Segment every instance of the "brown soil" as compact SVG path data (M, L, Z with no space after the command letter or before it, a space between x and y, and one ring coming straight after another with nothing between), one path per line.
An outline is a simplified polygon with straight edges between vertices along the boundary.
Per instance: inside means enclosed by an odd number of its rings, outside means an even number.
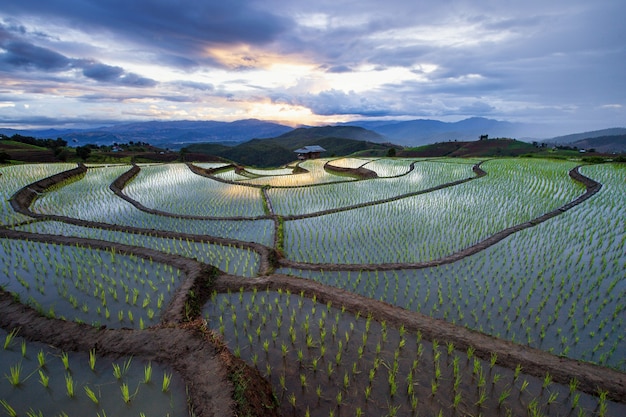
M0 237L81 245L99 249L114 248L121 253L131 253L175 266L187 273L187 278L162 316L162 325L144 330L111 330L42 317L35 311L16 302L10 294L0 292L0 326L8 330L20 327L20 335L33 340L44 341L65 350L87 351L95 347L100 354L119 356L132 354L170 365L182 376L189 388L194 411L198 416L245 415L244 409L235 407L233 398L239 398L239 407L246 403L251 407L246 409L256 415L275 415L267 408L275 404L271 388L258 372L232 357L218 337L207 329L202 321L197 319L185 323L185 305L195 305L197 309L205 303L211 290L266 288L275 289L290 289L293 293L302 291L308 296L366 315L370 313L377 320L421 332L428 338L453 343L458 350L473 346L477 356L488 359L493 352L497 354L497 364L514 369L520 363L525 373L542 377L549 371L555 381L567 384L572 377L580 380L580 390L595 395L599 389L607 391L610 400L626 403L626 374L595 365L559 357L540 350L518 345L439 320L312 281L283 275L274 275L245 279L218 273L215 269L189 259L148 249L88 239L26 233L0 228ZM54 184L82 174L86 168L80 167L29 185L12 197L11 204L18 211L36 218L58 220L86 226L166 237L179 236L181 234L115 226L57 216L43 216L32 213L28 208L37 194ZM584 194L570 203L531 221L500 232L472 248L453 255L438 263L451 262L490 246L512 233L545 221L580 203L599 191L601 184L582 176L575 168L570 174L573 179L583 182L588 187ZM191 236L206 241L228 243L257 249L261 256L263 273L269 273L276 251L263 246L226 239L218 239L205 236ZM386 264L382 265L357 265L358 269L396 269L425 267L420 264ZM321 269L320 265L300 264L281 259L280 264L305 269ZM353 265L323 265L326 270L351 270ZM479 167L475 167L476 175L485 175ZM194 299L189 297L190 293L196 294Z
M329 160L324 166L324 169L330 172L342 175L349 175L354 177L358 179L367 179L378 178L377 173L362 166L357 168L340 167L332 165Z

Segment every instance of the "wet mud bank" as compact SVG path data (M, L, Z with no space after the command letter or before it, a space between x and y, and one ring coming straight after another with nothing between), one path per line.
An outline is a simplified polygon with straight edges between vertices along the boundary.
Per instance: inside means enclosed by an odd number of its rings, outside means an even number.
M97 249L114 249L121 255L133 255L174 266L182 270L187 276L162 314L160 324L143 330L125 329L108 329L104 326L98 328L79 323L45 317L33 309L18 302L12 294L0 290L0 326L8 331L19 328L19 335L29 340L46 343L63 350L87 352L94 348L98 355L114 357L131 356L153 361L169 366L179 374L188 388L193 412L198 416L218 416L239 415L249 412L257 416L272 415L274 403L271 386L258 372L234 357L221 341L195 315L194 303L203 303L217 273L216 269L193 260L148 249L89 239L51 235L43 235L0 229L0 237L68 245L76 245ZM233 396L238 384L250 387L248 392L244 392L247 406L234 402ZM254 414L255 404L264 404L262 413Z
M349 264L311 263L292 261L282 257L278 262L281 267L308 270L351 271L381 271L405 269L423 269L452 263L479 252L503 240L507 237L522 230L532 227L551 219L582 203L600 191L603 185L579 173L579 165L568 172L571 178L582 183L586 189L584 193L572 201L558 208L533 219L499 231L476 244L444 257L430 261L411 263L358 264ZM475 177L441 185L428 190L430 191L459 184L486 175L478 163L473 169L477 176ZM387 200L390 201L407 196L404 195ZM286 221L294 218L285 217Z
M592 395L597 395L599 390L605 390L612 401L626 403L626 374L608 368L557 356L541 350L513 343L418 313L413 312L343 290L314 282L306 279L277 274L265 277L243 279L228 275L222 275L215 281L215 290L219 292L237 291L242 287L246 292L255 288L259 290L288 290L295 294L302 292L304 296L311 298L315 296L320 303L331 302L334 307L343 307L354 314L359 313L363 316L371 315L377 321L384 321L396 327L404 326L408 330L415 332L420 331L426 339L438 341L443 344L450 342L454 344L455 348L462 351L473 346L476 355L488 361L494 352L497 356L497 364L514 370L518 364L522 366L523 373L542 378L549 372L554 381L566 385L575 377L580 383L579 390Z

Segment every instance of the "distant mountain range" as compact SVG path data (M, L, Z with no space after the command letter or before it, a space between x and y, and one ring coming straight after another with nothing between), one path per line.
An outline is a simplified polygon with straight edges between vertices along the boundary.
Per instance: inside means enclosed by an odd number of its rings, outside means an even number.
M55 138L60 137L67 141L71 146L90 144L103 145L110 145L114 143L145 142L157 147L177 149L187 144L205 142L222 143L234 145L255 138L267 138L274 137L293 130L292 127L270 122L253 119L246 119L233 122L205 121L177 121L165 122L157 121L122 124L91 129L71 129L24 130L0 129L0 133L10 136L16 133L40 138Z
M475 117L451 123L435 120L422 119L416 120L384 123L378 122L351 122L346 124L358 126L373 130L386 137L389 142L404 146L418 146L431 143L450 141L456 140L460 141L477 140L482 135L486 134L492 137L499 137L516 138L525 131L525 125L483 118Z
M128 123L89 129L66 129L22 130L0 129L0 133L10 136L17 133L38 138L63 138L72 146L86 145L90 143L98 145L110 145L114 143L145 142L157 147L175 149L199 143L215 143L232 146L254 139L275 138L295 130L294 137L306 137L308 131L313 128L293 128L282 124L254 119L247 119L233 122L205 121L161 121ZM311 131L318 135L325 129L334 129L332 134L326 131L323 136L343 137L381 143L388 142L403 146L413 147L436 142L477 140L480 135L488 134L490 138L498 137L513 138L529 141L537 140L528 136L530 131L537 131L529 125L476 117L452 123L425 119L405 121L357 121L319 128ZM626 128L615 128L559 137L545 140L550 143L570 143L591 137L612 136L626 134ZM345 127L358 127L364 129L353 137L348 136L340 129Z
M556 137L545 141L547 143L558 145L565 145L575 147L581 149L594 149L598 152L605 153L609 153L618 152L616 153L626 152L626 128L612 128L595 131L569 135Z
M393 146L380 143L385 141L384 137L377 133L357 126L327 126L323 127L298 128L274 138L266 139L255 139L233 146L210 143L194 144L186 147L185 151L193 154L202 153L220 157L246 165L262 167L275 167L291 162L296 158L295 150L308 145L318 145L325 149L321 156L335 156L346 155L359 152L369 155L383 156Z

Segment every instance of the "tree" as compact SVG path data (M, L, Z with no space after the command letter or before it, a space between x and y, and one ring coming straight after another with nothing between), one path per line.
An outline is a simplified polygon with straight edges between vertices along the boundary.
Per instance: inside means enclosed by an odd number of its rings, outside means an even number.
M91 148L88 146L80 146L76 148L76 155L85 161L87 160L91 153Z
M395 157L396 155L396 149L394 148L390 148L387 152L387 157Z
M0 163L5 164L3 163L7 163L10 159L10 155L8 153L4 152L0 152Z

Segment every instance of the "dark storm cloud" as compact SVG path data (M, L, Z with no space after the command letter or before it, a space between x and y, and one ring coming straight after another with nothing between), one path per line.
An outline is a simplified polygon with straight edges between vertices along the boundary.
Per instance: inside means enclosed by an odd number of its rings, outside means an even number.
M121 67L107 65L93 60L79 59L68 57L51 49L37 45L27 40L27 31L20 26L4 26L0 24L0 71L17 74L25 70L35 72L39 72L43 74L40 78L50 78L49 75L75 69L81 70L84 76L98 82L140 87L152 87L156 85L154 80L132 73L127 72ZM69 78L64 82L70 82Z
M0 48L5 51L0 52L0 63L6 66L17 67L21 69L34 69L48 71L62 71L70 68L72 64L72 60L54 51L25 42L17 40L8 39L0 42Z
M19 0L4 2L0 8L0 73L21 91L40 94L37 100L48 94L55 104L66 99L57 92L59 85L75 85L74 97L95 104L112 100L138 114L153 114L142 106L207 115L201 106L180 106L171 103L199 103L220 110L225 102L232 115L251 103L267 101L304 106L317 115L406 116L477 116L529 118L560 114L563 119L605 111L615 121L626 108L626 31L622 22L626 6L623 0L528 0L520 2L449 0L400 0L344 2L333 0L239 0L219 2L215 0ZM293 74L272 65L282 63L297 67ZM129 90L137 101L129 103Z
M327 69L326 72L331 73L345 73L352 72L352 70L349 66L343 65L336 65L338 66L334 66Z
M3 5L4 12L19 16L28 16L36 13L54 22L58 22L86 32L98 31L119 41L131 42L137 45L143 45L152 50L160 50L172 61L184 65L190 65L196 62L190 56L201 57L206 47L218 45L243 43L257 45L273 41L291 25L289 19L279 17L263 8L262 2L257 7L253 2L242 0L221 1L167 0L156 1L150 0L110 0L106 1L94 0L72 0L61 2L53 2L46 0L24 0Z
M83 75L96 81L109 82L115 81L124 75L124 71L123 68L115 66L111 66L100 63L94 63L92 64L87 64L83 69Z

